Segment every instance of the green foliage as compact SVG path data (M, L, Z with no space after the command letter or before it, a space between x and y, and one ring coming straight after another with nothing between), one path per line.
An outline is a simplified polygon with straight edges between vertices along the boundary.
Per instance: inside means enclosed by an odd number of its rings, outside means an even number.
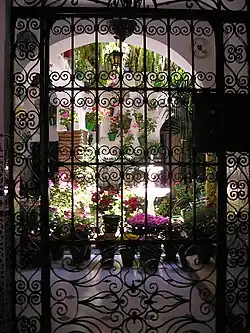
M194 215L194 210L192 209L188 210L184 212L184 218L185 222L193 223L195 218L196 222L199 223L210 221L216 218L216 207L214 206L207 206L207 204L205 203L199 206L200 205L198 205L195 210L195 217Z
M103 42L98 44L98 54L96 54L96 45L93 43L80 47L75 50L75 63L76 71L80 71L85 73L89 71L92 73L92 84L94 84L93 75L95 72L97 67L100 75L99 80L99 84L106 86L109 84L109 79L108 74L112 69L109 55L118 48L117 44L114 42ZM146 49L144 53L144 49L138 46L123 43L123 63L124 67L127 67L134 72L153 72L157 74L161 73L166 79L168 72L168 61L166 57L148 49ZM190 75L170 60L171 84L171 88L191 88L191 82ZM188 96L183 95L181 98L183 104L188 105L189 101ZM165 78L164 81L158 80L163 85L167 85ZM98 56L97 62L96 60L96 56ZM86 77L84 81L88 81ZM144 56L145 58L145 66L144 63Z
M138 126L139 132L144 132L145 130L145 124L147 127L147 135L151 134L151 133L155 132L156 126L156 120L153 118L148 117L146 122L145 122L143 114L139 112L135 112L134 114L135 120Z
M59 114L60 112L60 125L67 127L71 125L72 119L72 111L69 109L60 109ZM78 123L78 114L75 112L74 111L73 118L74 122L77 123Z

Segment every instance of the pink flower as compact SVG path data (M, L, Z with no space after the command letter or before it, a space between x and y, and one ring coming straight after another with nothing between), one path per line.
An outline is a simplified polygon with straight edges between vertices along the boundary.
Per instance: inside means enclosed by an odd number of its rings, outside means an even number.
M63 114L63 118L68 118L69 114L68 112L64 112Z
M71 217L71 215L69 211L65 211L64 214L67 219L70 219Z
M48 183L49 187L55 186L54 185L54 184L49 178Z
M132 225L145 225L147 220L147 225L151 226L156 225L158 226L166 224L169 222L169 218L161 216L155 216L148 214L147 215L143 213L139 213L137 214L128 220L128 223Z
M138 128L139 127L137 123L135 121L132 126L134 128Z

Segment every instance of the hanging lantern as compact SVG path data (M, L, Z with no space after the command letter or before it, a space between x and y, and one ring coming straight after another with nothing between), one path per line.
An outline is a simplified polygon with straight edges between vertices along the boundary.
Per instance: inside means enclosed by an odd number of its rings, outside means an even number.
M113 52L109 54L109 58L112 66L116 68L118 68L120 65L122 61L122 59L123 53L119 51L115 51L117 50L113 51Z
M72 57L72 50L71 49L64 52L64 58L69 59L73 58Z

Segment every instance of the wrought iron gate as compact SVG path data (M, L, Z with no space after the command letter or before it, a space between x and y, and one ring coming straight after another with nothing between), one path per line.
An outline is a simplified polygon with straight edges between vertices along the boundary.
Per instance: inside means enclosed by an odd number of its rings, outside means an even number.
M226 3L219 1L208 6L200 1L194 1L194 10L183 3L183 8L171 8L172 3L146 5L141 2L102 3L95 0L96 7L87 7L77 2L16 1L12 9L11 44L13 96L10 125L10 147L8 156L10 209L10 221L15 227L15 252L16 328L18 332L164 333L169 332L249 332L248 297L249 154L240 152L228 153L230 146L216 145L222 126L216 133L215 123L220 120L226 126L225 94L248 94L249 87L247 10L245 6L232 12Z

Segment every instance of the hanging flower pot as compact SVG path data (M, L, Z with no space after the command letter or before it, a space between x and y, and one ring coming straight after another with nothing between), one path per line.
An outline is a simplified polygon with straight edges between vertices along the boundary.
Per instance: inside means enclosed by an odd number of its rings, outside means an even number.
M142 136L138 137L138 140L141 147L145 147L145 136Z
M64 58L69 59L73 58L72 57L72 50L71 49L64 52Z
M117 133L116 132L114 133L108 133L109 141L115 141L116 137L117 137Z
M162 85L162 81L158 80L155 80L154 85L154 87L158 88L156 87L161 87Z
M86 120L86 127L89 131L93 131L95 129L96 123L95 121L90 121Z

